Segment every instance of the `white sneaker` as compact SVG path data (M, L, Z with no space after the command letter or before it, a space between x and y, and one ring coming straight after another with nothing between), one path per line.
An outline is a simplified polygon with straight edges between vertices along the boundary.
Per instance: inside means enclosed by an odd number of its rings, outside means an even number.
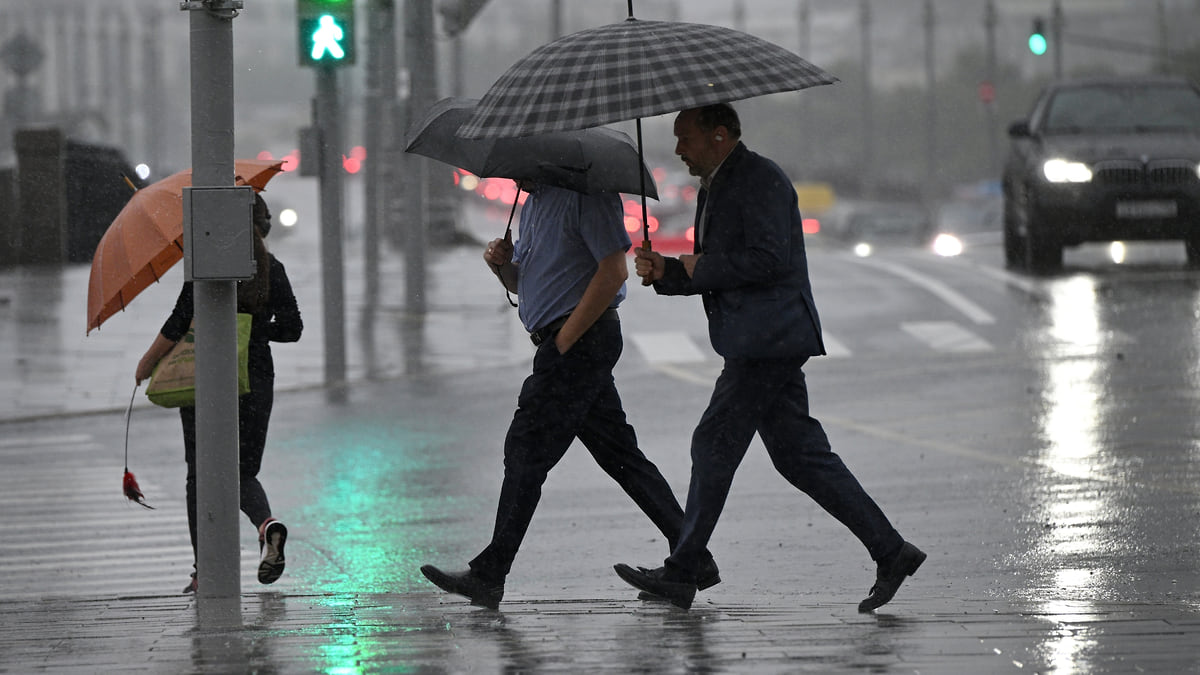
M260 529L260 548L261 554L258 572L258 580L263 584L270 584L279 579L285 569L285 561L284 548L287 537L287 529L284 524L272 518L267 520Z

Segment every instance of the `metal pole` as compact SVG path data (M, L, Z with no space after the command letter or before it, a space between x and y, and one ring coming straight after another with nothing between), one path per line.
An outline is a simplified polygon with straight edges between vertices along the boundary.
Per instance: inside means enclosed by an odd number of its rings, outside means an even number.
M90 37L96 25L88 14L88 7L82 7L76 17L75 26L76 40L73 45L74 69L73 86L75 90L74 108L80 113L87 113L92 103L90 85L92 78L91 66L93 62L89 52L92 44Z
M341 115L336 68L318 66L316 70L317 108L317 122L320 129L321 155L319 172L320 210L322 223L321 246L325 356L325 382L327 395L332 402L344 402L346 394L345 296L343 261L343 185L341 159L342 140L341 127Z
M234 599L231 604L214 603L240 615L240 583L239 516L239 456L237 374L236 281L198 281L194 283L196 339L196 448L198 541L197 546L198 595L202 605L208 600ZM193 7L190 11L191 102L192 108L191 146L193 186L232 186L234 182L234 130L232 12Z
M984 21L986 41L986 82L993 87L993 93L998 87L996 81L996 36L997 16L994 0L988 0L985 6ZM996 120L996 106L994 100L985 102L988 145L988 166L989 172L997 172L999 168L998 160L999 152L999 145Z
M871 69L871 53L870 34L871 16L869 0L860 0L861 60L862 75L861 79L862 119L862 152L860 172L862 197L871 197L874 191L873 171L874 157L872 88L870 79Z
M936 82L935 39L935 26L936 20L932 0L925 0L924 7L926 97L927 110L925 122L925 150L926 160L924 190L925 207L932 214L933 199L937 191L935 184L937 151Z
M429 175L427 163L423 158L411 154L406 160L410 185L409 211L406 215L404 244L405 252L405 286L406 308L410 315L423 315L427 308L425 293L427 230L430 201ZM405 38L406 62L410 76L410 95L408 99L409 119L417 119L436 99L436 54L433 42L433 11L432 0L409 0L405 3L406 19L406 33Z
M551 0L550 15L550 29L549 40L552 41L563 36L563 13L562 0Z
M164 176L163 139L166 133L164 120L167 116L163 99L161 36L161 15L158 7L148 7L142 12L146 22L145 28L142 34L143 46L143 79L142 108L145 116L142 130L145 155L145 159L156 176Z
M1052 39L1050 48L1053 53L1054 73L1055 79L1061 79L1063 72L1063 31L1065 22L1062 8L1060 0L1054 0L1052 7L1051 28Z
M380 225L383 215L383 195L380 189L383 173L383 163L386 155L384 137L385 103L394 92L394 77L387 65L394 62L392 33L394 29L394 0L373 0L368 8L368 18L366 80L366 101L364 130L367 153L364 187L365 214L363 244L365 304L372 309L376 306L379 294Z
M133 100L132 65L135 61L132 57L132 30L128 12L119 10L114 13L119 18L115 28L117 67L115 73L117 79L116 84L117 101L113 109L114 123L118 136L118 145L127 149L133 148L134 124L134 114L135 104Z
M1162 72L1169 74L1176 72L1178 70L1172 59L1169 43L1169 35L1167 14L1164 0L1158 0L1156 4L1157 24L1160 51L1159 54L1160 63L1158 69Z
M798 0L797 14L798 28L798 54L802 57L807 59L810 58L811 46L811 29L810 6L808 0Z

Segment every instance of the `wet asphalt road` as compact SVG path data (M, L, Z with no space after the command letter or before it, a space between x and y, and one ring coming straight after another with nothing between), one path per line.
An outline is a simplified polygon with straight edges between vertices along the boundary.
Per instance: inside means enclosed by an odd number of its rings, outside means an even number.
M351 361L382 363L383 380L357 382L345 407L298 382L278 395L264 477L274 508L293 528L288 573L270 589L252 581L254 536L243 527L243 630L216 630L197 623L193 602L176 594L190 569L183 523L178 421L169 411L137 408L132 462L157 512L126 506L116 487L124 428L120 413L27 415L3 424L3 550L0 554L0 668L317 672L595 670L655 672L1185 672L1200 669L1200 565L1196 564L1200 477L1196 408L1200 395L1200 359L1194 337L1200 314L1200 273L1182 269L1182 249L1140 246L1123 266L1110 263L1098 247L1070 253L1062 276L1033 280L998 269L994 247L950 262L905 249L863 260L813 242L813 279L832 354L808 365L812 405L837 450L903 533L931 555L923 569L877 617L853 611L872 581L871 561L847 532L774 473L757 441L738 475L713 545L725 582L702 594L690 614L640 601L611 571L612 563L656 564L666 553L662 538L578 447L555 469L498 613L475 609L432 588L416 571L424 561L459 567L486 542L499 484L500 444L524 371L523 346L504 319L461 319L463 314L506 311L503 297L469 284L445 297L419 331L394 303L376 312L376 329L374 358L357 351ZM689 475L686 443L720 365L708 349L698 305L633 289L622 314L628 349L616 377L641 443L682 497ZM309 344L296 356L277 350L282 369L303 373L320 349ZM320 340L315 321L306 339Z

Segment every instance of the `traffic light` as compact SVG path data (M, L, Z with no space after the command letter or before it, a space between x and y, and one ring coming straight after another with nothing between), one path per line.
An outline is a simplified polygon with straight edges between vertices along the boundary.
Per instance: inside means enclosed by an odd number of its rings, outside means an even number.
M354 0L297 0L298 48L299 63L303 66L331 67L354 64L356 55Z
M1041 55L1045 54L1048 48L1048 42L1044 30L1044 19L1035 16L1028 40L1029 49L1033 55Z

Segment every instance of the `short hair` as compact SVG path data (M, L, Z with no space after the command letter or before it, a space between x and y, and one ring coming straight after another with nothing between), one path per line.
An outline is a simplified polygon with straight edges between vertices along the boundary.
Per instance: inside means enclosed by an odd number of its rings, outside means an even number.
M720 126L724 126L733 139L740 138L741 132L740 120L734 108L729 103L717 103L698 108L697 124L702 130L711 131Z

